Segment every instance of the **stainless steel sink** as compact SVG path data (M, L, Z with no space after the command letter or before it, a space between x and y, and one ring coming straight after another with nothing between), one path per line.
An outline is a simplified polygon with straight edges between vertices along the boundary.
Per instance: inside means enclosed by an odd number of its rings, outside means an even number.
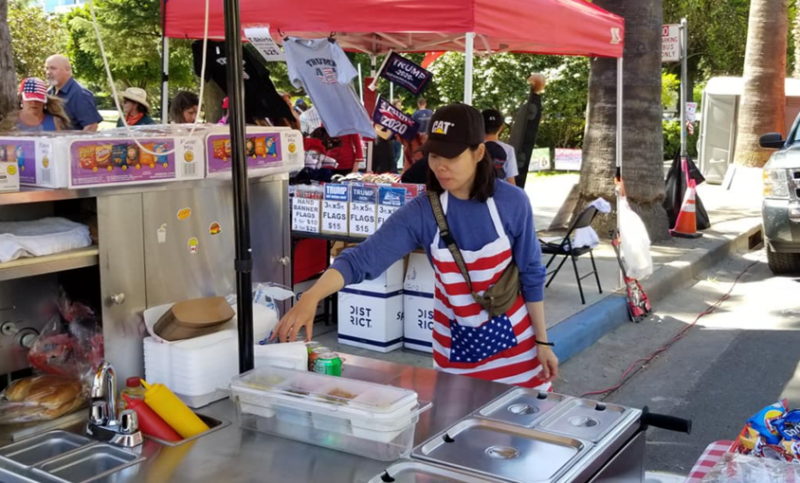
M0 449L0 457L16 465L28 468L65 454L87 445L93 444L92 440L86 437L64 431L58 430L41 434L4 447Z
M132 451L108 444L96 444L67 454L61 457L53 459L34 468L34 472L43 473L47 476L52 476L61 481L72 483L84 483L99 480L139 463L145 459Z
M60 430L41 434L4 447L0 449L0 483L81 483L107 481L123 481L139 470L138 464L145 459L135 451L95 441L84 436Z

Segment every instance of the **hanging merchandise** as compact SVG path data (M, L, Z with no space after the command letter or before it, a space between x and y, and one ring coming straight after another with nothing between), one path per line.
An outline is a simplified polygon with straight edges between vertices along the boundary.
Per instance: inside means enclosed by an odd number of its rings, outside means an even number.
M640 281L653 273L653 264L650 252L650 238L642 219L632 210L625 196L618 196L618 221L620 229L622 255L626 269L626 276Z
M294 86L305 89L317 110L325 128L331 137L338 137L350 134L358 134L365 138L371 139L376 137L368 115L350 84L357 75L357 71L347 58L341 47L332 39L311 39L289 38L284 41L289 77Z
M290 108L279 94L271 80L269 70L263 65L263 61L246 45L243 49L245 117L247 123L255 124L255 119L268 119L275 126L287 125L291 122L295 122L295 117ZM226 66L226 47L224 42L215 42L209 41L207 49L206 72L206 80L213 80L225 93L229 93ZM195 73L199 76L202 65L203 44L199 40L192 43Z
M381 67L379 75L393 83L402 87L414 94L419 95L425 88L432 78L433 74L424 68L394 52L390 52Z
M398 134L406 139L412 139L417 133L419 129L419 123L410 116L395 107L383 97L379 96L373 116L372 120L377 124L386 128Z

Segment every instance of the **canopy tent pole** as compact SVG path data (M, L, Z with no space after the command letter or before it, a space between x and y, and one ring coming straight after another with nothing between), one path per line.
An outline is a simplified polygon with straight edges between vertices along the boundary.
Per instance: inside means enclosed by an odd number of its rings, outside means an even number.
M472 104L473 94L473 63L474 43L475 33L469 31L465 36L465 59L464 82L464 103L470 105Z
M680 90L680 108L681 144L681 157L686 158L688 154L687 147L686 103L688 97L688 93L686 88L688 83L687 78L688 69L687 65L688 41L688 26L686 18L682 18L680 26L680 36L679 34L680 43L681 73Z
M162 74L161 97L161 117L162 123L167 124L168 120L169 101L168 86L169 58L169 40L166 36L162 36Z
M161 117L162 123L166 124L168 121L168 110L169 106L168 91L169 54L169 40L166 34L166 0L162 4L162 59L161 112Z
M249 200L249 190L245 150L245 122L243 72L243 54L242 50L240 9L238 0L225 0L224 5L225 34L229 107L229 118L231 145L235 240L235 259L234 266L236 273L237 307L239 354L239 368L240 374L254 368L254 346L252 300L252 254L250 233Z
M623 123L623 58L619 57L617 60L617 90L616 123L616 165L620 170L620 177L622 177L621 171L622 169L622 149L623 135L622 136Z

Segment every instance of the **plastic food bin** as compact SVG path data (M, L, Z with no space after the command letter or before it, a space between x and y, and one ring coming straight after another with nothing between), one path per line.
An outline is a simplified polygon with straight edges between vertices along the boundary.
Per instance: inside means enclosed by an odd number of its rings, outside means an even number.
M392 461L410 454L413 446L415 429L420 414L430 408L433 404L418 400L416 392L395 387L302 371L273 367L261 367L233 379L231 384L232 398L236 406L239 425L243 428L267 433L383 461Z

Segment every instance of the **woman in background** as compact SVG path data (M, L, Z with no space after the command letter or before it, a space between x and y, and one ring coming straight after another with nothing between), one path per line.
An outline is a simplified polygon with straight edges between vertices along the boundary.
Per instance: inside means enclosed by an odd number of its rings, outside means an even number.
M169 112L169 117L170 123L179 124L192 124L196 121L198 114L199 99L197 95L188 91L181 91L176 94L172 101Z
M20 107L18 111L10 113L0 126L0 131L15 131L34 132L63 130L69 128L70 120L66 113L61 99L47 94L47 84L40 78L27 78L20 84L17 97L17 102Z

